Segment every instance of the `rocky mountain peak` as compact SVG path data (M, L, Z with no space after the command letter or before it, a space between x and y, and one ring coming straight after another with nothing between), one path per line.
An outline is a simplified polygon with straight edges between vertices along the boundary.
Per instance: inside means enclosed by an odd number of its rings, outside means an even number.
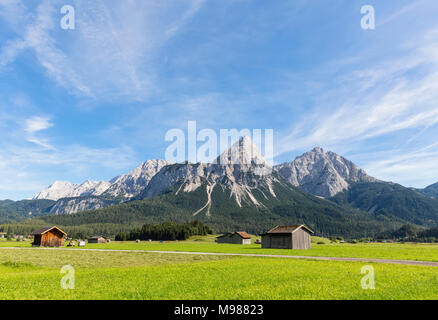
M235 165L252 166L256 165L269 166L268 162L265 160L258 147L254 144L249 136L243 136L228 149L223 152L215 161L216 164L227 165Z
M315 153L319 153L323 154L324 152L323 148L322 148L318 146L315 147L310 151Z
M62 198L67 198L94 195L96 196L101 194L108 189L110 183L103 181L96 181L88 180L80 184L73 184L67 181L56 181L48 187L44 189L38 193L33 197L33 200L43 199L47 199L56 201Z
M139 165L137 168L136 168L127 174L117 177L105 193L106 194L112 196L122 196L126 198L130 198L134 197L143 191L147 186L152 178L164 167L170 164L170 162L163 160L149 160Z
M373 182L378 180L367 175L365 171L357 167L354 163L335 153L330 151L326 152L320 147L316 147L300 156L299 156L292 162L287 162L275 167L281 176L295 186L299 187L305 191L314 195L324 197L330 197L348 188L350 182L364 181Z

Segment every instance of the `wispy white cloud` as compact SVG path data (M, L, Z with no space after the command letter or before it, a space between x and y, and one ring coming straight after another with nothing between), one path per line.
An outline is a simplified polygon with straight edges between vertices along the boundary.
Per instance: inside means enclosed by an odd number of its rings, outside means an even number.
M56 123L51 116L39 114L35 115L35 109L29 105L26 96L18 96L7 101L0 95L0 152L0 199L7 197L18 199L31 197L34 193L58 179L72 180L72 182L78 183L90 178L99 179L112 178L113 172L120 173L131 169L139 163L136 152L127 146L100 147L93 147L70 143L64 144L56 143Z
M434 143L424 147L408 151L401 149L392 149L377 155L368 153L359 155L363 159L367 159L366 168L369 173L381 179L401 183L407 186L422 188L436 182L438 175L438 143Z
M334 89L325 99L321 101L322 105L316 107L315 112L311 113L305 117L293 128L291 133L284 136L278 154L299 149L313 145L333 145L347 141L363 140L411 128L428 127L438 124L438 34L431 32L423 36L413 47L409 54L396 60L377 62L375 67L353 71L350 77L342 79L336 86L344 89ZM344 100L343 104L334 107L331 100L335 95L337 100Z
M37 133L45 130L53 126L48 117L35 116L25 120L24 123L24 130L27 135L27 141L38 145L47 149L54 149L54 147L50 145L47 139L41 137L37 137Z
M102 179L103 172L117 170L120 172L133 168L137 163L134 151L128 147L116 148L91 148L78 145L73 145L67 146L54 150L50 150L21 145L20 146L6 145L2 144L0 152L0 175L2 178L0 182L0 195L4 199L4 193L13 190L17 195L22 194L31 198L32 194L45 187L57 179L67 179L77 183L92 177ZM51 168L54 174L50 175L43 173ZM101 175L95 175L96 169ZM54 168L62 168L61 172Z
M45 130L53 126L53 125L48 117L44 117L36 116L25 120L25 126L24 130L29 133L33 134L39 131Z
M438 32L434 29L417 36L409 41L402 44L398 51L399 55L388 59L383 58L376 60L365 68L356 68L347 75L343 74L341 78L333 78L334 88L321 94L314 109L296 121L288 131L283 131L278 143L277 156L290 152L306 149L318 145L337 150L350 151L352 155L360 153L361 146L365 146L370 152L365 155L371 160L366 161L362 156L362 166L380 179L386 179L421 186L438 181L438 151L416 151L411 147L418 141L416 149L422 149L421 137L429 130L438 124ZM398 134L408 135L404 142L394 145ZM380 140L385 151L381 153L378 145L373 146L367 142ZM392 148L388 148L385 137L392 137ZM378 154L379 159L375 159Z
M71 92L80 96L97 97L101 100L117 99L142 100L159 91L155 81L158 73L153 62L158 58L157 53L164 43L176 35L203 5L204 0L189 0L177 3L170 1L155 2L151 1L93 1L77 0L73 1L76 12L76 30L62 30L59 25L60 15L59 11L62 5L60 1L43 0L35 9L26 11L23 1L15 1L3 0L3 5L8 11L8 22L12 23L14 14L21 19L22 28L17 31L18 36L5 43L0 51L0 69L14 61L20 53L27 49L32 51L48 75L59 84Z

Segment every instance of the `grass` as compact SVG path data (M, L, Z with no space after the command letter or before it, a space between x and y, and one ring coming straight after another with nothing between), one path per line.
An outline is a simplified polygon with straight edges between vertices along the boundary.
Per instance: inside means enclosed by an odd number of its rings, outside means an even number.
M391 259L427 261L431 261L438 262L438 244L398 243L359 243L355 244L345 243L330 243L323 238L312 238L312 250L262 249L260 245L253 244L249 245L243 245L221 244L214 243L215 236L210 235L205 237L193 237L186 241L172 242L142 242L138 244L132 241L124 242L114 242L103 244L86 244L85 248L92 249L139 250L164 251L210 252L225 253L267 254L278 255L287 255L339 257L366 258ZM0 241L0 247L20 247L27 248L31 247L30 242L4 241ZM325 242L325 244L319 244L314 242Z
M204 261L212 261L225 259L228 257L220 256L180 255L176 254L143 253L127 252L102 252L69 250L48 250L28 249L24 250L16 249L0 249L0 263L31 263L32 265L55 268L60 268L65 265L70 265L82 268L115 267L156 266L171 264L177 264Z
M0 299L196 299L375 299L438 299L438 273L436 268L431 267L373 264L376 277L376 290L363 290L360 285L362 263L354 262L295 260L277 258L217 257L205 257L185 256L171 254L91 252L78 251L24 250L0 249L0 280ZM64 275L60 273L60 265L67 262L75 267L75 290L63 290L60 286L61 279ZM11 254L16 256L17 263L13 262Z
M433 267L357 262L303 260L276 258L167 254L124 251L42 250L30 247L30 242L0 241L0 299L212 299L363 299L438 299L438 268ZM312 250L289 250L261 249L259 245L231 245L214 243L215 236L193 237L186 241L176 242L143 242L139 244L132 242L114 242L106 244L87 244L85 248L205 252L282 254L316 256L351 257L396 259L438 261L438 244L369 243L349 244L332 243L318 244L325 239L313 238ZM377 284L375 290L362 290L360 283L362 278L361 269L365 265L373 265ZM64 275L59 272L64 264L75 267L75 290L61 290L60 281Z
M335 257L370 258L391 259L412 260L423 261L438 261L438 244L408 244L370 243L350 244L346 243L340 244L335 243L331 244L312 244L312 249L308 250L263 249L258 245L236 245L228 244L180 242L176 243L167 242L161 243L154 242L150 243L142 243L138 244L130 242L123 243L119 242L115 242L108 244L87 244L86 248L114 249L119 250L135 250L170 251L205 252L230 253L259 254L282 255L318 256Z

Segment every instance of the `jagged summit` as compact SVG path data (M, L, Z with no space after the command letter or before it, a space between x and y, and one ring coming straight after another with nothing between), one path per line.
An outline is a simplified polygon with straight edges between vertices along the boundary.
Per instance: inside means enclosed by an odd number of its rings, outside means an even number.
M324 149L318 146L314 147L310 152L319 153L324 153Z
M365 171L357 167L354 163L335 153L330 151L325 152L321 147L316 147L311 150L298 157L292 162L288 162L275 166L280 175L293 185L299 187L305 191L314 195L324 197L330 197L348 188L350 182L364 181L369 182L375 182L379 180L367 175Z
M45 189L36 194L33 198L34 200L41 199L47 199L57 201L63 198L68 198L105 195L113 197L131 198L139 194L147 185L153 176L163 167L171 163L162 160L148 160L127 174L118 176L108 181L96 181L88 180L80 184L73 184L67 181L57 181Z
M48 187L44 189L38 193L33 197L33 200L45 199L52 200L56 201L62 198L80 197L89 196L91 195L96 196L100 195L107 190L110 185L110 182L100 181L96 181L88 180L80 184L73 184L67 181L56 181Z
M264 207L263 202L276 197L273 185L279 181L273 174L272 168L264 158L259 150L248 136L244 136L223 153L212 163L201 163L195 164L191 163L171 165L165 168L153 177L142 196L147 198L151 198L161 194L167 190L177 188L176 195L183 192L193 192L200 189L204 191L207 196L207 200L204 206L194 213L194 216L204 211L208 216L210 213L210 207L215 201L213 194L214 189L229 193L229 199L233 199L239 207L248 204L257 207ZM257 198L256 194L263 193L263 199Z
M369 176L350 161L330 151L325 152L321 147L316 147L300 156L293 161L272 167L265 159L258 148L248 136L244 136L225 151L212 163L197 163L173 164L164 160L148 160L127 174L118 176L108 182L102 181L86 181L78 186L65 181L57 181L47 188L35 195L34 199L50 199L60 202L52 209L59 213L69 213L97 208L132 199L151 198L176 188L176 195L201 190L207 195L207 201L198 213L204 210L209 215L211 205L215 202L213 191L229 192L228 198L233 199L239 207L248 204L258 207L263 207L265 202L277 198L274 185L282 184L287 185L286 181L295 186L313 195L324 197L330 197L348 188L350 183L358 181L373 182L377 180Z
M224 165L258 165L269 166L269 163L266 161L258 147L254 144L249 136L243 136L228 149L226 150L216 159L214 163Z
M118 176L111 185L105 193L105 194L113 196L121 196L125 198L131 198L136 196L146 188L153 176L159 172L163 167L169 165L170 162L163 160L149 160L143 163L133 170L127 174Z

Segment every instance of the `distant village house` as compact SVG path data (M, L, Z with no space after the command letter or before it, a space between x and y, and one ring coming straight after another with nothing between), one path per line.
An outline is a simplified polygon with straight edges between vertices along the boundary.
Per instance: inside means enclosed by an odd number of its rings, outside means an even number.
M294 249L311 249L311 234L313 234L313 231L304 225L294 225L290 226L277 226L266 233L261 235L262 237L262 248Z
M68 236L64 231L59 228L55 226L51 226L53 227L48 227L40 229L32 233L34 237L34 241L32 244L33 246L54 247L62 247L64 242L64 237Z
M221 236L217 237L216 242L219 243L240 244L251 244L251 237L248 233L244 232L230 232Z

